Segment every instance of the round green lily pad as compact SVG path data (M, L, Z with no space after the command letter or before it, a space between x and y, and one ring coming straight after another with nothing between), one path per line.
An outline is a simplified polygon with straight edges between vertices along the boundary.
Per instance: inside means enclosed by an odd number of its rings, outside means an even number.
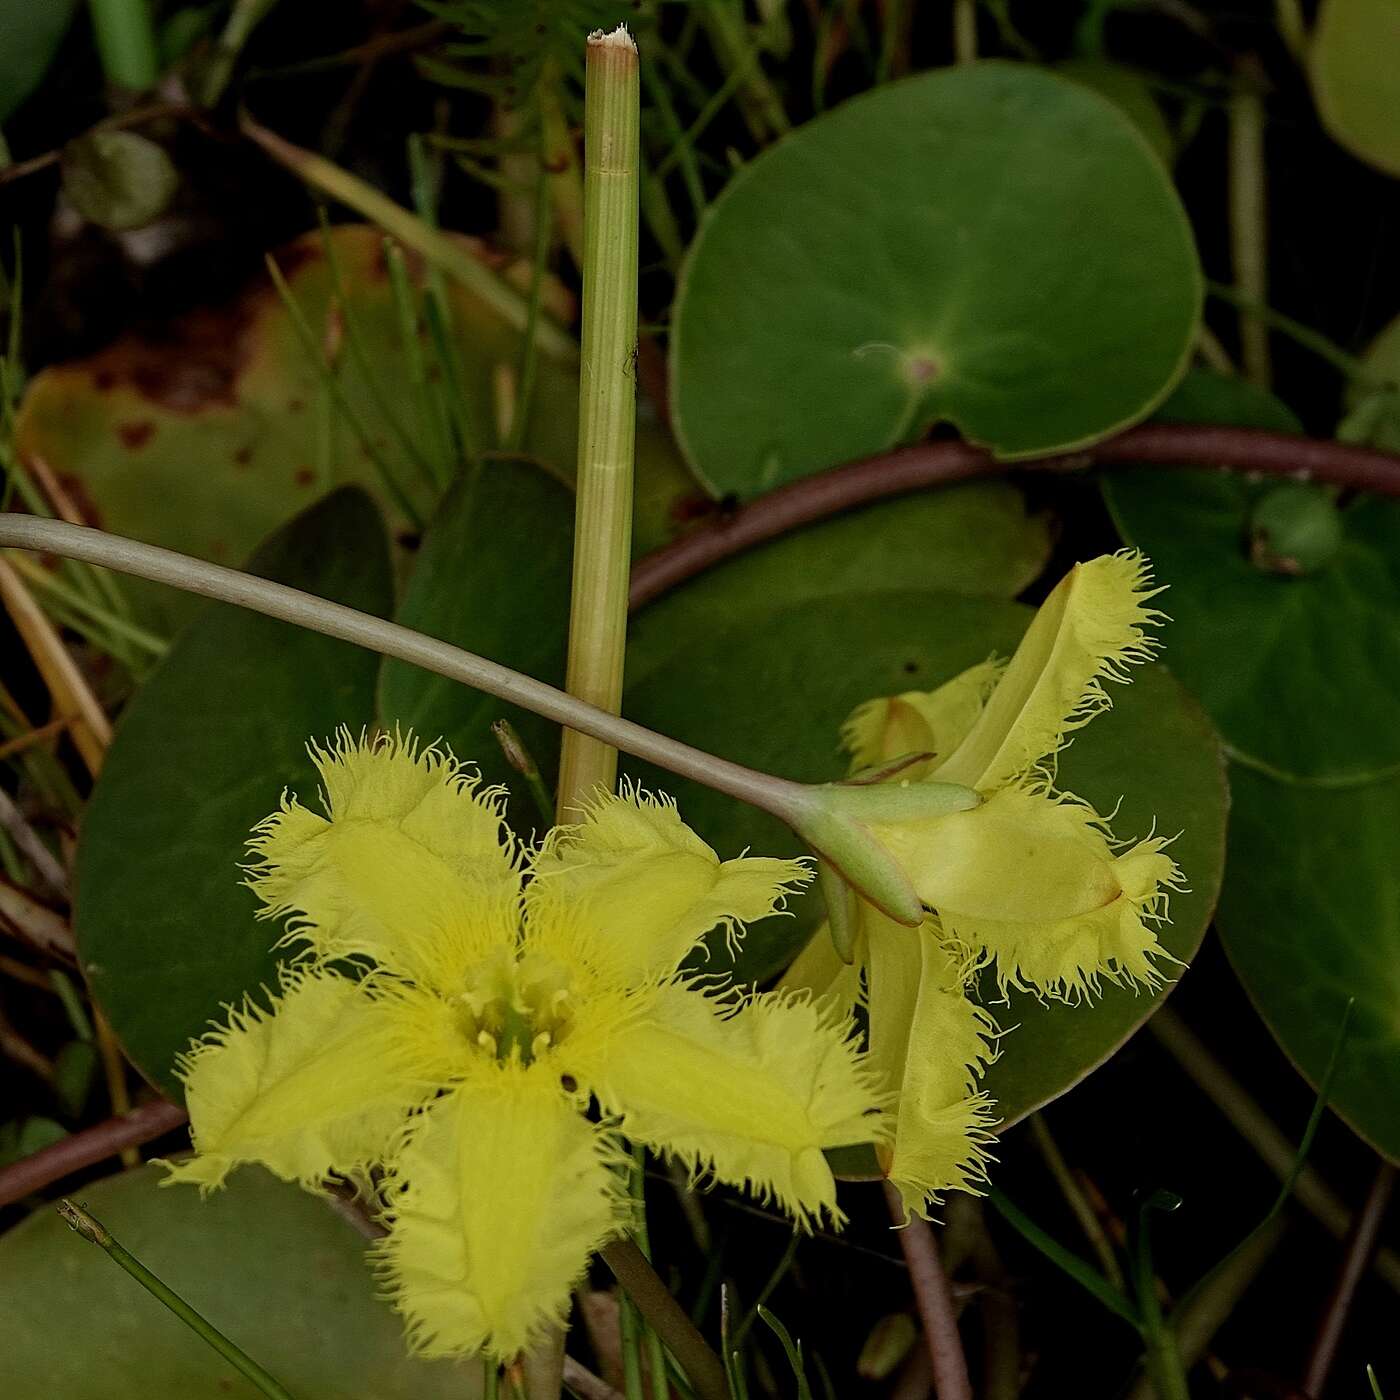
M1400 4L1397 0L1321 0L1314 31L1310 59L1312 85L1320 117L1330 134L1353 154L1391 175L1400 176Z
M676 431L694 470L717 491L747 495L910 439L942 420L1007 459L1072 448L1123 427L1152 411L1182 371L1198 322L1202 282L1190 228L1162 163L1131 119L1085 86L1028 66L989 62L909 78L856 98L787 137L743 169L712 208L689 252L674 310L671 368Z
M1102 490L1122 536L1150 555L1158 582L1169 586L1159 605L1174 618L1169 664L1208 710L1234 758L1279 777L1335 786L1363 782L1400 769L1400 502L1365 496L1337 506L1328 488L1254 481L1237 474L1135 468L1105 475ZM1188 392L1174 398L1161 417L1288 429L1296 425L1285 408L1259 391L1208 376L1191 376ZM1306 535L1281 552L1267 525L1282 503L1296 520L1300 504L1309 510ZM1322 551L1298 548L1323 536L1330 542Z
M827 781L845 775L837 732L852 708L870 697L935 687L993 653L1009 656L1033 613L1013 603L924 591L902 590L779 605L685 642L626 692L625 713L645 724L736 761L803 781ZM1061 784L1114 816L1114 831L1123 838L1180 832L1172 853L1185 872L1191 890L1175 895L1161 941L1184 964L1194 955L1207 926L1222 876L1227 796L1220 745L1205 715L1163 667L1135 667L1132 685L1114 688L1115 709L1081 731L1061 758ZM1093 1006L1046 1005L1020 993L994 1009L1003 1026L1015 1026L987 1080L1005 1122L1012 1121L1062 1093L1110 1055L1150 1014L1162 995L1109 987ZM683 817L727 859L749 849L765 855L799 855L802 846L779 822L711 791L635 763L628 769L646 785L677 797ZM820 897L811 890L789 900L792 918L769 918L749 929L733 971L740 979L765 980L799 951L823 916ZM705 970L723 971L731 962L722 938L712 940Z
M1229 831L1230 870L1216 920L1230 961L1258 1011L1285 1053L1314 1087L1322 1081L1350 997L1356 1005L1329 1096L1329 1106L1387 1158L1400 1162L1400 887L1394 875L1400 860L1400 780L1393 779L1339 792L1278 783L1260 774L1237 768L1232 774L1233 803Z
M255 1168L243 1169L206 1202L193 1188L160 1188L161 1169L151 1165L85 1186L77 1196L125 1248L301 1400L477 1400L483 1389L480 1362L429 1362L407 1354L400 1319L380 1297L365 1255L366 1241L326 1203ZM11 1400L189 1400L199 1397L256 1400L260 1392L95 1246L76 1235L51 1208L42 1207L0 1239L0 1394Z
M1139 71L1100 57L1082 57L1062 61L1054 65L1053 71L1096 92L1114 104L1136 125L1163 163L1170 168L1175 157L1175 142L1151 83Z

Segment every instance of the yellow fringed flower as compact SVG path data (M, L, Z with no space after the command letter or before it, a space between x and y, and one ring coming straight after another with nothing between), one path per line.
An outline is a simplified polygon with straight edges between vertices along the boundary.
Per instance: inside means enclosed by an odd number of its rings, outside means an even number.
M920 757L899 767L889 782L956 782L977 790L983 800L976 808L912 821L869 824L907 875L930 914L919 931L897 925L862 900L857 906L854 962L844 965L822 930L788 970L783 986L817 995L839 1012L863 999L869 1007L869 1058L898 1097L895 1136L879 1153L908 1210L923 1213L947 1189L975 1189L985 1171L992 1105L976 1086L999 1034L991 1018L966 993L975 969L992 962L1003 994L1010 987L1071 1001L1096 991L1102 979L1153 987L1162 980L1154 961L1165 956L1150 925L1165 915L1167 891L1181 880L1162 838L1151 836L1122 851L1114 845L1105 820L1084 802L1053 790L1054 761L1067 736L1110 705L1104 682L1127 679L1125 667L1151 657L1156 645L1143 630L1162 616L1145 605L1153 594L1146 560L1127 551L1076 566L1046 600L1009 663L982 662L930 693L913 692L867 702L850 715L841 733L856 772L892 766L894 759Z
M811 994L840 1014L864 1004L868 1014L867 1061L897 1098L895 1135L875 1148L883 1171L899 1192L907 1213L926 1214L950 1190L977 1192L986 1178L995 1121L993 1100L977 1088L982 1072L994 1057L999 1031L993 1018L966 995L964 971L946 949L930 922L913 931L862 902L857 910L858 930L852 965L841 962L824 931L812 940L789 968L781 983L786 992Z
M1126 667L1150 658L1158 644L1143 631L1163 616L1146 605L1153 594L1148 564L1139 553L1126 551L1075 566L1042 605L1009 664L983 663L932 692L871 701L854 712L842 731L856 771L909 752L928 753L914 780L956 782L977 790L985 800L973 810L875 829L908 875L943 936L970 968L994 962L999 985L1070 1001L1096 992L1101 979L1152 987L1163 979L1154 961L1165 956L1152 926L1165 915L1167 892L1181 881L1164 839L1153 835L1123 850L1115 846L1106 821L1086 803L1052 788L1055 758L1068 736L1110 705L1105 681L1126 681Z
M750 858L722 862L665 800L636 792L600 798L577 825L555 829L537 850L518 849L502 820L503 790L483 788L447 754L394 737L357 742L344 732L331 750L312 749L324 786L325 818L290 800L256 830L249 881L269 917L285 917L294 959L265 1007L249 1000L181 1057L196 1155L169 1167L168 1179L214 1190L239 1163L255 1162L314 1191L330 1174L355 1175L380 1166L387 1237L375 1248L413 1346L430 1356L476 1352L509 1361L561 1320L590 1254L625 1227L631 1202L621 1184L622 1136L674 1155L691 1168L773 1200L801 1224L840 1216L822 1149L881 1139L883 1096L858 1052L846 1014L797 994L725 998L685 978L678 965L711 928L765 918L808 874L798 862ZM602 1121L585 1116L595 1099Z

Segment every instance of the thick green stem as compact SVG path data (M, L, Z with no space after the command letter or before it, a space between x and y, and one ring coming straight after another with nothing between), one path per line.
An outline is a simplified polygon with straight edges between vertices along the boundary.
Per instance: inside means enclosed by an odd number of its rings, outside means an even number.
M627 620L635 426L638 245L639 79L637 48L624 26L609 34L592 34L588 41L585 125L583 310L580 373L580 419L571 614L566 687L571 694L612 713L620 712ZM571 729L564 735L560 758L559 809L565 817L594 793L615 788L617 749Z
M156 41L148 0L88 0L99 57L108 82L124 89L141 92L154 86L159 76Z
M135 1280L163 1304L270 1400L292 1400L290 1393L278 1382L117 1242L101 1223L80 1206L65 1198L57 1207L59 1213L75 1232L102 1249Z

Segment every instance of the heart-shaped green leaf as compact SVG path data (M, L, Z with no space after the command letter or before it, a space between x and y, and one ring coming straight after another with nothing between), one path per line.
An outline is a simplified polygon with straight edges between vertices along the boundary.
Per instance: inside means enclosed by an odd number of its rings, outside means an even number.
M1352 153L1389 174L1400 176L1400 64L1395 59L1400 50L1400 4L1395 0L1321 0L1313 36L1310 66L1314 94L1322 121L1332 136Z
M474 1400L483 1393L481 1362L429 1362L408 1355L397 1316L377 1294L364 1239L327 1204L254 1168L244 1168L207 1201L191 1188L160 1189L160 1168L149 1166L87 1185L79 1198L130 1252L301 1400ZM198 1397L256 1400L258 1390L93 1245L74 1234L52 1209L41 1209L0 1239L0 1393L14 1400L43 1397L66 1400L193 1400Z
M837 732L852 708L870 697L935 687L970 665L1013 650L1032 613L1011 603L904 590L781 606L693 640L627 691L629 716L739 762L805 781L829 780L844 773ZM1227 799L1219 744L1203 714L1161 667L1137 668L1132 685L1114 691L1115 710L1080 732L1061 760L1062 785L1110 813L1122 799L1113 829L1121 838L1144 836L1150 829L1181 834L1173 849L1192 890L1172 897L1172 923L1161 932L1168 951L1186 963L1195 952L1210 917L1221 876ZM1045 1006L1022 994L996 1012L1004 1026L1017 1026L988 1082L1010 1120L1063 1092L1106 1057L1148 1016L1159 998L1111 988L1093 1007ZM634 765L638 778L679 798L682 815L726 858L748 848L766 855L795 855L801 849L793 836L769 817L698 786ZM766 979L789 960L821 919L820 899L810 892L790 901L795 918L763 920L749 932L734 970L741 979ZM718 971L729 964L722 940L715 940L705 968Z
M401 623L555 685L562 685L566 650L573 537L573 496L558 480L529 464L504 461L488 464L479 474L465 478L450 492L428 530L396 619ZM419 668L390 659L384 662L378 689L381 721L411 729L425 741L445 738L456 756L479 766L487 779L512 787L511 820L521 832L540 826L541 816L531 806L522 780L508 768L489 726L501 717L513 723L551 786L557 769L559 726Z
M36 5L30 0L4 0L0 5L0 31L6 38L0 49L0 122L7 121L10 116L37 87L53 59L77 9L77 0L50 0Z
M628 684L637 684L658 665L709 635L717 618L729 629L751 613L760 618L782 604L817 604L820 599L901 588L1012 598L1030 584L1045 566L1051 544L1048 518L1027 513L1021 493L1004 481L987 481L875 503L790 533L718 565L649 604L633 621L627 656Z
M748 495L916 436L937 420L952 422L967 437L1008 458L1045 453L1088 442L1147 415L1179 376L1195 334L1202 293L1191 231L1165 169L1134 125L1108 102L1078 84L1031 67L993 62L943 70L883 86L809 123L744 167L713 206L692 245L678 291L672 330L673 401L678 437L693 468L713 489Z
M1337 510L1327 489L1296 484L1283 488L1322 516L1340 515L1341 543L1308 572L1309 557L1279 559L1279 543L1263 533L1280 487L1221 473L1141 469L1115 472L1104 478L1104 494L1121 534L1152 557L1158 581L1171 587L1161 604L1177 621L1171 643L1171 666L1206 707L1234 757L1260 769L1304 781L1331 784L1362 782L1400 769L1400 503L1363 496ZM1188 391L1168 405L1163 418L1288 428L1292 416L1266 396L1224 380L1193 376Z
M1330 1094L1330 1106L1364 1138L1390 1159L1400 1161L1400 886L1394 876L1400 856L1400 779L1334 791L1278 783L1259 773L1237 768L1232 775L1233 806L1229 829L1230 869L1216 922L1228 956L1254 1004L1285 1053L1315 1087L1325 1072L1349 997L1356 1007Z
M1110 101L1137 127L1164 165L1171 167L1175 153L1173 137L1150 83L1139 71L1105 59L1084 57L1066 60L1055 65L1053 71L1086 87Z
M197 617L126 708L85 815L78 848L74 927L87 980L136 1066L170 1095L180 1093L172 1072L174 1056L229 1002L275 978L274 927L255 919L256 901L239 883L251 826L275 809L281 792L290 787L313 800L319 783L306 751L307 741L328 739L341 724L355 731L372 720L377 657L354 647L220 603ZM364 493L349 489L334 493L273 536L250 561L252 571L368 612L386 616L394 605L383 521Z

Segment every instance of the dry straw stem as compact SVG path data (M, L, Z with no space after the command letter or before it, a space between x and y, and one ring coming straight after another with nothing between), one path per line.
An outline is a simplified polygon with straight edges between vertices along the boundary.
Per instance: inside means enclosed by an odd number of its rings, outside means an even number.
M635 427L638 248L639 70L637 48L623 25L610 33L594 33L588 40L585 106L584 247L579 439L571 615L566 688L569 693L612 714L620 712L627 619ZM566 729L561 750L559 808L564 818L595 791L615 788L617 749L588 736Z
M24 941L46 956L62 962L75 963L78 954L68 920L37 900L28 891L0 878L0 926L8 931L12 930ZM45 854L51 856L46 847L41 847Z
M51 622L36 602L13 564L0 558L0 595L51 695L56 714L71 722L72 739L92 777L98 776L113 734L110 721ZM97 1040L112 1109L117 1116L127 1113L131 1107L122 1053L109 1025L99 1012L96 1020ZM125 1147L119 1156L127 1168L139 1165L140 1157L134 1147ZM66 893L66 875L58 888ZM42 872L52 881L48 868Z
M57 715L73 720L72 735L84 763L94 777L99 773L112 736L112 727L104 711L54 628L10 562L0 557L0 597L48 689Z

